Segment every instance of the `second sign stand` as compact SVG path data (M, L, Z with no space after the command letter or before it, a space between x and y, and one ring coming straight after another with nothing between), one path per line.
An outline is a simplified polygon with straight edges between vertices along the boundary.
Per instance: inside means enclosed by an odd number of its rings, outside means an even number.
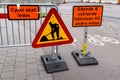
M75 59L80 66L89 65L97 65L98 63L98 62L95 57L94 58L88 50L87 52L87 39L88 31L88 27L93 26L91 27L96 26L101 26L102 21L103 7L104 6L74 6L73 9L73 24L72 22L73 27L85 27L84 30L84 39L83 46L82 50L78 50L72 51L72 54Z
M84 41L82 50L76 50L72 52L72 54L76 60L78 64L78 65L82 66L87 65L97 65L98 63L98 61L94 58L96 57L93 57L89 51L87 53L87 39L88 27L85 27L84 32Z

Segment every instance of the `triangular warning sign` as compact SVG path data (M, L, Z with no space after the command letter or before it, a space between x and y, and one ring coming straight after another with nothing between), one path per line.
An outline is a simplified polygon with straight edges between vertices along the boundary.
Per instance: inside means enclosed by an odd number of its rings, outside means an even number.
M51 8L46 18L41 26L41 27L38 32L32 44L32 47L35 48L48 46L52 46L64 44L71 43L73 42L73 39L69 32L64 23L60 17L56 9L55 8Z

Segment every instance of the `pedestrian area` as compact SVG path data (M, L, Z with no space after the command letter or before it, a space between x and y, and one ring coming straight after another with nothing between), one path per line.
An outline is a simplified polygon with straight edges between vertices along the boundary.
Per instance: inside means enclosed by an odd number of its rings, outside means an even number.
M69 23L72 23L72 6L77 4L78 5L89 5L89 3L72 3L68 4L63 4L58 7L60 12L61 12L62 18L70 31L75 38L80 37L81 39L80 38L77 45L75 42L76 46L70 46L73 44L63 45L59 46L59 51L61 55L65 60L69 69L70 70L64 71L62 71L48 74L45 70L43 63L41 59L41 56L45 54L50 54L51 52L51 47L41 48L34 49L32 46L26 46L14 47L10 47L0 48L0 80L120 80L120 56L118 48L120 48L120 47L119 43L118 45L109 44L105 43L105 46L101 47L102 46L95 46L91 44L88 41L88 45L90 45L89 49L99 62L99 65L89 66L79 66L71 54L71 51L76 49L80 49L81 48L82 38L83 28L80 28L79 34L75 35L73 34L77 32L77 27L75 32L74 30L69 28L72 28L72 25ZM111 6L111 4L103 4L105 8L104 10L106 10L106 14L104 11L104 18L103 26L105 26L105 30L107 35L112 36L117 33L112 34L110 32L106 27L110 27L109 26L114 28L113 26L117 25L118 28L117 28L115 32L119 33L119 24L117 24L118 23L120 19L119 12L119 7L114 5ZM89 33L91 34L95 34L92 32L96 31L97 29L92 27L92 28L89 29ZM116 11L115 13L119 15L114 15L108 12L114 12L112 11ZM110 22L108 21L115 22L116 22L116 24L110 24ZM97 4L95 3L90 3L92 5ZM103 29L99 32L102 34ZM120 35L119 37L118 35L118 41L119 39ZM112 20L116 19L115 20L115 21Z
M44 54L43 53L42 49L34 49L30 46L25 46L27 47L20 47L4 48L0 48L0 80L53 80L52 76L51 74L47 74L44 69L43 65L40 59L40 56Z

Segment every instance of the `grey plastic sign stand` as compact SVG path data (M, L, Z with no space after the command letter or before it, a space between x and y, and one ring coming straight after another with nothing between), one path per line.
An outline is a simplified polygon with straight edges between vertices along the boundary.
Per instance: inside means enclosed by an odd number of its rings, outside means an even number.
M86 54L83 54L83 50L76 50L72 52L73 57L74 57L77 62L79 66L90 65L97 65L98 63L98 62L95 57L92 56L91 53L86 51ZM87 43L87 39L88 27L85 27L84 32L84 43L86 44Z
M59 72L60 71L68 70L68 69L67 65L65 61L60 55L58 52L58 46L53 46L52 49L51 53L52 52L51 54L41 56L41 58L45 67L47 73Z
M97 65L98 63L99 62L95 59L96 58L92 56L90 52L86 52L88 53L85 55L83 55L81 50L75 50L77 51L73 51L72 54L77 62L79 66L92 65Z

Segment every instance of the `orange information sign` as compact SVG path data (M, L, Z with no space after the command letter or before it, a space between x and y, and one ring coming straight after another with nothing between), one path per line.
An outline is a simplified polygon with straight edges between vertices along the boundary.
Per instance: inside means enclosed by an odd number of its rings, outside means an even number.
M9 5L7 6L8 14L8 19L13 20L35 20L39 19L39 13L38 15L39 10L39 6L37 5L20 5L19 9L18 10L17 5Z
M103 6L74 6L73 9L73 13L72 26L75 27L82 27L97 26L101 26L102 22L103 8Z

